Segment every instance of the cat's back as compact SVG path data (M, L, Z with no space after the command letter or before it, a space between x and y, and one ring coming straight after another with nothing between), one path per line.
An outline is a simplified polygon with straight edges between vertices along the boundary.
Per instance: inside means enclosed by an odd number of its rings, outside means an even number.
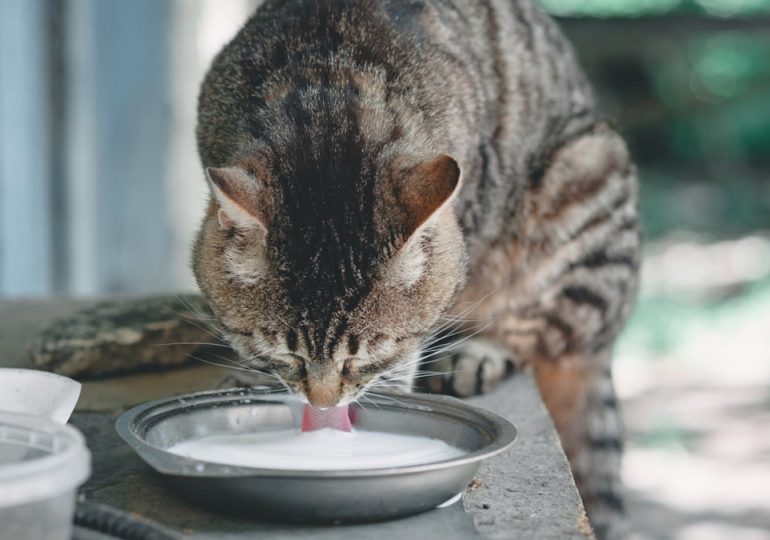
M593 114L593 97L574 60L570 48L550 19L528 0L414 0L275 0L266 2L215 59L200 92L198 137L201 156L205 166L222 165L232 158L244 132L257 139L265 131L264 113L292 87L317 84L365 85L358 90L388 100L405 95L451 139L467 139L455 145L475 146L485 142L499 145L502 155L510 145L518 144L517 156L533 154L549 131L572 131L570 124ZM502 167L509 169L517 165L504 155Z
M267 0L255 13L233 39L214 59L201 87L198 106L198 143L204 166L223 165L233 158L244 133L255 139L274 137L276 125L281 124L279 107L288 108L287 99L310 87L342 93L348 90L351 97L382 97L411 76L419 64L419 55L414 48L418 27L409 15L419 8L418 4L372 0Z

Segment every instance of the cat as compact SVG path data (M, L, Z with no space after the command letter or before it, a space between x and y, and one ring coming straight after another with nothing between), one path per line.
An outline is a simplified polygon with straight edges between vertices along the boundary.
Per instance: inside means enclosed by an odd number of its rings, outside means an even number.
M611 348L631 309L636 290L640 253L636 172L622 138L607 124L572 50L553 21L529 0L268 0L215 58L200 90L197 135L199 151L212 196L194 247L193 266L196 279L228 341L249 365L276 375L287 388L324 408L352 400L369 388L396 383L412 388L421 360L428 376L418 381L426 388L463 396L491 390L501 379L521 369L532 370L557 429L598 538L614 539L626 536L619 476L621 429L610 368ZM425 349L452 322L465 330L450 347Z

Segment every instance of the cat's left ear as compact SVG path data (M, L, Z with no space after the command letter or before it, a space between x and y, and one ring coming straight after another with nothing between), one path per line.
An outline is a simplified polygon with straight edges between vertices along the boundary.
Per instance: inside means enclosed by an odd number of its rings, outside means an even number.
M266 217L264 210L265 202L264 188L256 177L240 167L234 166L219 168L210 167L205 170L209 184L219 207L217 216L220 227L226 229L257 230L263 235L267 234Z
M461 182L461 170L455 159L448 155L439 155L438 157L421 162L397 173L394 188L394 193L401 208L404 220L402 224L407 236L411 235L441 209L449 205L451 201L459 190Z

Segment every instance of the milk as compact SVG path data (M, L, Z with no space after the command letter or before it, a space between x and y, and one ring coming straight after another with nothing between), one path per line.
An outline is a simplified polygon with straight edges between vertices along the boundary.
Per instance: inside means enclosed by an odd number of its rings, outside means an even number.
M231 465L270 469L291 470L346 470L386 468L429 463L458 457L466 453L440 440L408 435L365 431L346 432L325 428L304 433L294 429L251 433L210 435L171 446L167 451L198 460Z

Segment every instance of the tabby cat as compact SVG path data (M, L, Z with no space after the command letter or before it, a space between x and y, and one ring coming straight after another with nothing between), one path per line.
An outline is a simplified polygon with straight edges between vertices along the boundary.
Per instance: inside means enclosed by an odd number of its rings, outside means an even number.
M194 251L194 269L198 282L228 340L245 361L280 378L287 387L320 407L351 401L369 388L389 382L411 387L423 356L427 388L463 396L490 390L508 373L531 368L558 430L598 537L609 540L626 536L619 491L620 425L610 372L611 347L631 308L636 288L639 251L636 174L622 139L606 124L572 50L552 21L528 0L268 0L215 59L200 92L197 137L212 196ZM425 351L451 323L464 331L453 346Z

